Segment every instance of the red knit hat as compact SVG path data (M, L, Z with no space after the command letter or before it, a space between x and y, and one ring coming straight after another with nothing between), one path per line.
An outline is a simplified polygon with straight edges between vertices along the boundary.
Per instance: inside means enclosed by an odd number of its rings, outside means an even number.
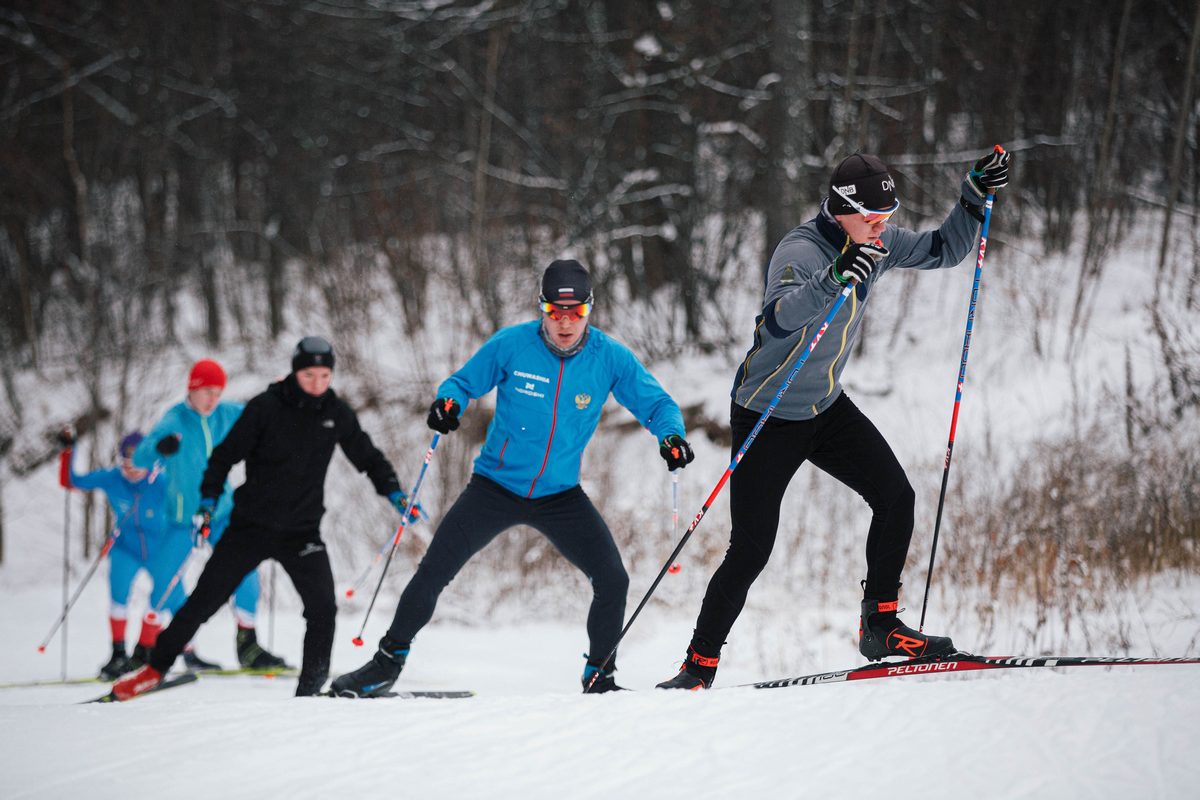
M211 386L224 389L227 381L226 374L219 363L211 359L201 359L194 364L189 375L188 386L189 391Z

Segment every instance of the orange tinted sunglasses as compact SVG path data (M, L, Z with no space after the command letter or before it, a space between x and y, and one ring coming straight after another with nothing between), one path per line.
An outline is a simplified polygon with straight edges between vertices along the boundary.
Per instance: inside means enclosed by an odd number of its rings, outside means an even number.
M579 320L589 316L592 306L591 298L582 303L569 305L549 302L544 297L540 299L541 311L555 321L566 318L567 319Z

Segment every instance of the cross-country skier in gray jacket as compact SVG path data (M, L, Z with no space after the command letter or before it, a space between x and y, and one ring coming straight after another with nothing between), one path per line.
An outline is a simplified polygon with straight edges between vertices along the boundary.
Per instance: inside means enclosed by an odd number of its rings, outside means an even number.
M736 454L826 316L837 294L854 278L858 284L730 478L731 539L725 559L711 578L681 671L659 688L703 689L712 685L723 644L744 604L750 586L766 564L774 544L784 492L799 466L807 460L859 493L871 507L873 516L866 543L867 568L860 621L860 653L873 660L892 655L912 657L953 652L950 638L926 635L904 625L897 616L900 579L912 532L915 497L904 471L881 434L843 391L839 379L858 338L869 301L881 276L892 268L932 269L956 266L971 252L979 234L985 193L1007 184L1009 154L998 150L979 159L964 179L959 200L938 229L917 233L888 223L900 206L889 168L874 155L853 154L836 166L818 216L789 232L776 248L769 264L762 311L755 321L754 341L735 377L731 406L732 450Z

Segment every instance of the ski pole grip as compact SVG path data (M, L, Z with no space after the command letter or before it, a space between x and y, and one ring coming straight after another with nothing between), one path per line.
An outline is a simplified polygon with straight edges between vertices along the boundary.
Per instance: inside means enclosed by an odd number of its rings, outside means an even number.
M59 481L62 488L69 490L73 487L70 478L70 469L72 454L72 449L68 447L60 451L59 460Z

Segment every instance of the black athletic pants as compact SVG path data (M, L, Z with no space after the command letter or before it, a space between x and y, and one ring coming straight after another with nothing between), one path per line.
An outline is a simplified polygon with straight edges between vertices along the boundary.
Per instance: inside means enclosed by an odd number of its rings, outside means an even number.
M912 532L915 496L904 471L879 431L844 393L825 412L810 420L794 421L769 418L730 478L731 537L725 559L710 580L697 622L693 644L703 655L716 655L745 604L749 588L765 566L774 545L784 493L795 472L806 460L856 491L870 505L873 515L866 543L867 574L865 596L876 600L896 599ZM732 451L735 455L761 415L733 403L731 411Z
M278 531L240 522L235 519L215 547L193 591L168 626L159 635L149 663L156 669L165 673L202 624L217 612L244 577L269 557L275 559L289 576L303 603L306 627L299 687L319 687L328 676L335 624L336 606L333 578L327 552L318 530Z
M587 620L590 658L598 662L614 648L622 626L629 580L610 530L580 486L540 498L525 498L513 493L488 478L475 474L439 525L427 551L403 593L387 636L397 645L406 646L431 619L439 595L470 559L504 530L523 523L542 533L570 563L582 571L592 583L593 597Z

